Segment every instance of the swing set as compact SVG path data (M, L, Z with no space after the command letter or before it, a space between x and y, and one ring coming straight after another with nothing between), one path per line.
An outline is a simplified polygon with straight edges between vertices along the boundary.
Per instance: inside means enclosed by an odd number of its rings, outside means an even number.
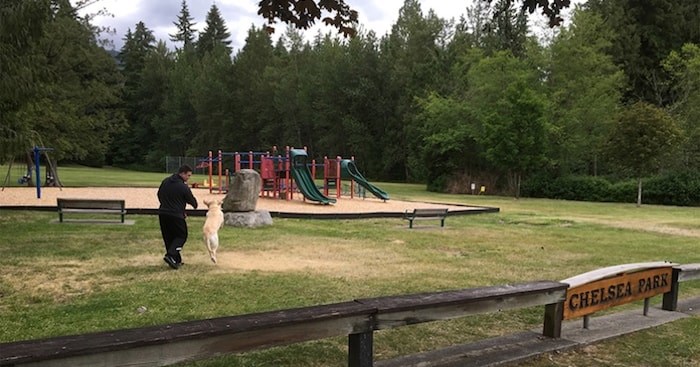
M46 167L44 186L59 187L59 190L63 186L58 177L57 168L52 162L47 152L54 150L51 148L41 147L35 146L31 152L27 152L27 169L25 174L16 181L20 185L32 186L33 182L37 192L37 198L41 199L41 174L40 170L41 164L41 159L42 153L45 158L47 169ZM15 158L13 156L10 161L7 173L2 188L1 192L6 188L10 178ZM34 170L34 181L32 178L32 167Z

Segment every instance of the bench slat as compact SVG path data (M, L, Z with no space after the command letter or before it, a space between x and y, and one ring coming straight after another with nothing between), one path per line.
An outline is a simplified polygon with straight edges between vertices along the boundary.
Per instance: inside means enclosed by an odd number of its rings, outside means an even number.
M120 209L81 209L63 208L59 210L64 213L100 213L119 214L123 213L126 214L126 210Z

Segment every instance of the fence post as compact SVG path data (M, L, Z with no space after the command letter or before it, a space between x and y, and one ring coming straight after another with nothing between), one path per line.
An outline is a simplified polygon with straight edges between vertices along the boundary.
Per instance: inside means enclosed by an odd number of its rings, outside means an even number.
M348 367L373 367L373 332L371 330L367 332L351 334L348 335Z
M673 268L672 273L671 286L671 290L668 292L663 294L662 309L668 311L676 311L679 291L679 276L681 269L677 268Z
M561 338L561 332L563 316L564 305L564 301L561 302L545 305L544 323L543 330L543 335L552 338Z

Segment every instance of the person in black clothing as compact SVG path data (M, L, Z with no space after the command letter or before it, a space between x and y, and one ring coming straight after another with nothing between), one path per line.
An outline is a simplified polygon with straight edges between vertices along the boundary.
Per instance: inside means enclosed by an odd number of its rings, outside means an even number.
M172 269L177 269L182 265L181 251L188 237L188 227L187 229L185 206L189 203L195 210L198 204L187 183L192 174L192 169L189 165L184 165L178 169L178 172L164 179L159 188L157 194L160 204L158 212L161 232L166 251L164 260Z

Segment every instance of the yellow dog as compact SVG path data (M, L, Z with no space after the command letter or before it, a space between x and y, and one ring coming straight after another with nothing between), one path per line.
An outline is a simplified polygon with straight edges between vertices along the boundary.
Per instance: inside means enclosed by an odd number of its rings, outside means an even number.
M208 208L205 222L203 226L203 233L204 241L210 256L211 262L217 263L216 254L219 244L218 230L224 225L224 214L221 208L222 200L205 200L203 202Z

